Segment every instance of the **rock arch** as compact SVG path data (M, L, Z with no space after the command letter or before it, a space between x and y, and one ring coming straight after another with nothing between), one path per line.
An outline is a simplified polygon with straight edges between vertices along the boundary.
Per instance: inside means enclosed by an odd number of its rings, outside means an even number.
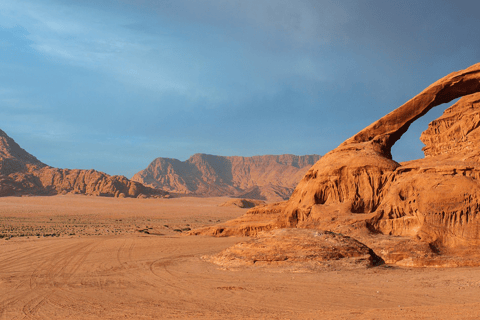
M322 157L305 175L288 201L249 210L245 216L221 226L198 232L215 235L252 234L262 230L290 227L305 228L317 228L350 234L356 229L369 230L385 234L405 236L433 245L480 244L480 152L467 163L463 158L440 155L442 149L429 150L433 156L400 164L391 158L391 147L407 130L412 123L436 106L464 96L457 104L477 103L478 109L478 121L474 126L480 127L480 94L472 95L480 91L480 62L464 70L452 73L434 83L403 105L362 130ZM472 144L480 146L480 131ZM464 110L474 108L467 106L456 110L463 116ZM423 137L435 142L431 134Z
M370 125L321 158L307 173L295 190L278 219L277 224L284 227L311 227L342 215L358 214L357 220L367 222L372 228L383 233L412 236L430 241L440 240L447 243L458 242L446 238L446 234L466 235L470 239L480 240L480 221L475 220L480 207L480 163L476 164L479 169L467 167L457 161L453 166L447 162L419 161L401 166L391 158L391 147L407 130L412 123L434 107L460 97L480 92L480 62L464 70L452 73L434 83L403 105ZM450 186L441 191L436 185Z
M379 151L384 155L391 159L391 148L401 137L408 129L411 124L416 120L426 114L429 110L438 105L449 102L457 98L478 92L480 91L480 62L466 69L451 73L432 84L425 89L419 94L401 106L370 125L342 143L339 147L365 142L369 142Z

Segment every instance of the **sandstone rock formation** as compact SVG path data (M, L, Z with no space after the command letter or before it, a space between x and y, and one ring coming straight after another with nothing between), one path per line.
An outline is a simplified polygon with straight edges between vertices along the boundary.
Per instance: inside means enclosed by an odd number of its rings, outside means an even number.
M261 200L249 199L231 199L220 205L218 206L226 207L230 207L235 206L241 208L252 208L260 205L264 205L266 201Z
M151 196L159 197L167 194L166 192L147 187L137 182L131 181L123 176L111 176L101 172L93 170L76 170L54 168L46 165L24 150L11 138L4 132L0 130L0 196L37 195L50 195L70 193L75 193L88 195L126 197Z
M426 146L422 149L427 157L446 155L451 158L457 155L462 155L462 158L468 157L465 160L477 159L480 154L480 130L478 130L480 123L480 94L476 93L464 97L458 102L446 109L443 115L430 123L428 129L422 133L420 139Z
M321 156L315 155L300 156L290 155L271 155L248 157L240 157L236 156L228 157L200 154L196 154L183 162L176 159L160 158L155 159L147 168L134 175L132 179L150 186L171 192L201 196L230 196L263 200L280 201L288 199L297 183L305 173Z
M342 204L352 213L372 213L376 212L395 178L404 171L399 164L391 159L391 147L406 131L411 123L423 115L434 106L448 102L459 97L480 91L480 65L478 64L465 70L453 73L435 82L418 95L397 109L386 115L343 143L337 148L326 155L309 170L297 187L284 212L284 223L289 226L293 226L317 215L321 205ZM394 218L401 218L402 214ZM376 216L383 210L381 208Z
M256 267L271 266L297 272L343 269L352 269L369 267L382 264L383 260L376 255L370 248L352 238L331 232L300 229L279 229L268 232L262 232L258 237L242 242L215 255L203 257L206 260L212 262L224 268L234 269L256 265Z
M361 131L321 158L305 175L288 201L269 206L251 209L245 216L220 226L195 232L218 235L241 234L256 234L261 230L291 227L324 229L351 235L375 250L381 250L380 238L372 235L394 235L392 248L398 247L396 253L390 250L388 254L392 262L399 262L406 259L415 260L407 248L419 248L434 261L434 256L448 251L452 248L471 247L480 244L479 210L480 206L480 171L478 134L480 103L480 63L463 70L453 73L435 82L411 100ZM465 96L450 108L438 119L432 122L421 138L425 143L425 158L399 164L392 159L390 150L393 145L407 130L410 124L435 106ZM417 259L418 264L429 265L429 261ZM397 245L400 241L406 242L400 249Z

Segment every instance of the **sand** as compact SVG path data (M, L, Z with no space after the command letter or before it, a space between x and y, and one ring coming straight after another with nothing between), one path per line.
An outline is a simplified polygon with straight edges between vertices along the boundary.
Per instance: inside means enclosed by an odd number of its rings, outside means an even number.
M227 198L125 199L79 196L13 197L0 198L0 315L0 319L158 319L162 318L199 319L478 319L480 315L480 268L404 268L384 266L360 270L341 270L313 273L280 272L274 269L223 270L201 258L206 255L212 255L245 239L241 237L227 237L219 238L184 235L189 228L199 228L244 215L245 209L218 206Z

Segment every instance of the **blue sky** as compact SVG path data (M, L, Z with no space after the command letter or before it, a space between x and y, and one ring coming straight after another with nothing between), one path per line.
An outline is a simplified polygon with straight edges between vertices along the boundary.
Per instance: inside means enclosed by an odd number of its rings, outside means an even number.
M130 177L157 157L185 159L195 153L248 156L266 154L324 154L371 123L404 103L440 77L480 61L478 1L385 1L221 0L63 1L1 0L0 5L0 127L25 149L50 166L65 168L97 169L110 174L122 174ZM447 106L439 106L415 123L393 150L394 159L400 161L422 157L422 144L418 138L429 122L439 116Z

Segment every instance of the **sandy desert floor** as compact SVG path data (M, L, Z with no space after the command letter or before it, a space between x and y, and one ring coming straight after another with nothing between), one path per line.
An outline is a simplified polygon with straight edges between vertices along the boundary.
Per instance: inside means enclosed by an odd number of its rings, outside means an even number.
M236 271L222 270L215 265L203 260L201 256L214 254L244 239L236 237L228 238L215 238L184 235L189 228L195 228L229 220L243 214L246 209L218 207L226 198L120 199L79 196L57 196L53 197L0 197L0 319L155 319L170 318L211 319L480 319L480 268L403 268L383 266L357 271L333 271L318 273L285 273L270 269Z

